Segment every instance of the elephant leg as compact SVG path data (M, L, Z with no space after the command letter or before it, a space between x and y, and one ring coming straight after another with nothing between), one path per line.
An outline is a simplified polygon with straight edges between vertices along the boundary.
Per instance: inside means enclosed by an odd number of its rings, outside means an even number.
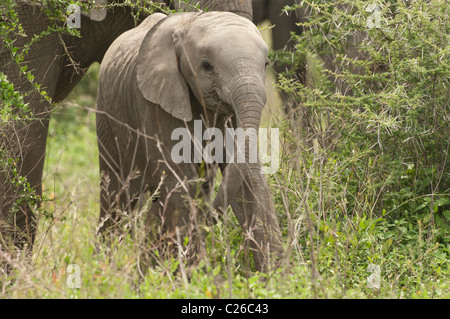
M268 19L268 12L267 12L269 0L252 0L253 14L253 23L258 24Z
M141 178L137 177L133 178L127 178L123 179L114 172L108 169L101 169L102 175L100 194L100 209L99 224L100 222L99 232L102 234L109 232L115 233L120 227L121 222L125 216L129 215L135 208L139 198L140 193ZM105 166L101 164L100 167Z
M28 106L29 111L18 117L25 120L12 120L0 125L0 155L3 161L9 159L9 164L0 166L0 229L1 237L0 246L12 245L9 248L26 249L26 254L30 253L36 236L36 218L33 209L40 206L42 191L42 180L45 157L47 135L51 110L51 106L22 74L17 63L11 59L11 53L6 50L0 49L0 69L14 86L14 90L21 93L24 101ZM39 84L41 90L46 90L48 97L53 97L61 65L58 57L58 49L57 34L44 36L38 43L31 46L22 66L27 65L28 70L32 70L35 84ZM28 37L17 37L14 41L16 47L21 47L32 38L32 34L39 34L47 28L39 9L31 12L30 6L17 6L17 12L23 24L24 30ZM14 105L12 111L18 116L22 109Z
M203 204L209 200L212 188L204 184L185 182L181 184L175 176L168 176L161 187L158 200L153 203L147 217L147 221L148 233L150 233L151 246L158 248L160 254L167 254L181 257L189 264L195 264L201 251L204 234L203 228L198 226L203 224L207 213L207 205Z
M45 155L46 140L48 129L48 118L37 121L27 122L25 126L20 125L11 129L7 128L5 132L3 127L0 131L2 146L7 158L16 160L8 167L0 167L0 251L5 252L13 258L17 256L31 256L32 249L35 241L37 229L37 221L33 208L39 207L42 194L42 177ZM0 272L3 268L6 274L10 273L14 267L0 256Z
M0 191L4 197L0 200L0 222L4 225L0 225L1 232L4 239L20 249L27 247L30 252L35 239L36 231L36 220L32 206L40 206L39 200L42 195L42 180L49 120L47 114L43 118L12 127L1 132L3 136L3 145L6 149L7 157L15 160L13 167L5 168L1 174ZM21 181L22 176L26 179L26 184Z
M190 195L184 188L182 184L175 178L167 177L161 187L160 192L159 199L153 203L148 217L152 222L152 225L157 218L161 226L161 232L166 233L174 234L177 227L185 233L190 221L190 206L188 198Z
M285 6L292 6L300 1L294 0L280 0L278 1L269 1L268 11L271 23L276 26L272 30L272 46L275 51L295 52L295 42L291 40L291 32L300 35L302 32L302 28L296 24L303 19L297 16L296 12L293 11L283 12ZM306 84L306 66L304 61L293 69L291 65L284 65L279 62L275 62L273 69L277 77L281 73L288 71L292 73L292 76L300 83L304 85ZM280 90L279 93L283 101L285 113L288 114L295 108L295 102L288 93Z
M301 27L296 25L297 19L295 12L292 11L288 12L284 12L284 6L293 6L296 1L294 0L282 0L280 1L269 1L268 10L269 14L268 15L271 23L275 25L272 31L273 32L272 41L273 49L276 50L288 49L292 49L294 43L290 42L291 32L299 34L301 33Z

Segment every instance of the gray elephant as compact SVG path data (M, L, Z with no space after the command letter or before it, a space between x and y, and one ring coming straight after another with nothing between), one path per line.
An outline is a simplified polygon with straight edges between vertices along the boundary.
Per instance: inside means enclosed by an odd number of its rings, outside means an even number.
M199 196L209 203L216 170L219 165L224 177L211 207L222 215L230 204L249 241L257 270L266 271L270 252L279 257L282 252L281 233L265 176L261 172L259 160L251 161L252 144L257 142L248 136L248 147L240 148L246 159L240 162L237 158L238 148L234 154L234 160L212 162L195 160L195 155L187 154L187 161L180 161L173 157L178 142L173 133L183 128L193 136L205 136L206 128L216 128L225 137L226 125L256 132L259 128L261 113L266 101L264 82L268 49L255 25L249 20L232 13L207 12L203 13L180 13L169 16L155 14L148 18L138 27L125 33L114 42L106 53L99 72L97 130L102 177L100 222L104 233L120 221L120 213L132 210L142 193L159 191L159 197L151 206L147 219L162 222L163 233L174 233L177 228L185 234L191 225L211 217L209 207L193 207L190 200ZM202 148L207 144L202 140Z
M133 7L122 6L108 11L101 9L81 15L80 32L81 38L64 34L50 33L32 45L20 67L27 66L34 77L34 82L47 92L48 96L56 103L62 101L79 81L92 63L102 61L104 53L114 40L124 32L134 27L136 22L133 15ZM25 94L24 101L29 104L33 119L25 124L5 125L0 128L0 135L2 156L16 160L15 173L24 177L38 198L42 195L42 177L48 128L52 105L33 89L33 85L23 76L17 64L12 60L10 51L4 46L3 39L0 39L0 69L14 85L16 91ZM32 247L36 231L35 219L32 207L27 202L17 205L20 197L19 186L12 182L14 176L11 170L1 168L0 173L0 241L3 248L5 243L11 243L21 248L25 245ZM27 37L17 36L13 42L15 47L22 48L36 35L41 33L54 24L47 16L45 12L46 7L38 2L18 1L14 7ZM203 8L207 6L212 7L216 10L227 10L251 18L251 0L218 1L201 0L196 2ZM178 1L167 1L173 6L180 7ZM105 5L108 0L97 0L97 4ZM11 209L16 204L16 211L12 214Z

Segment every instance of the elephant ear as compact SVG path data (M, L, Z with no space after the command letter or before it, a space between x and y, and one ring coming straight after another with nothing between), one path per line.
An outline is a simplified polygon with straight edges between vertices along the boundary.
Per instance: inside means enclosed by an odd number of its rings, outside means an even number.
M84 12L83 10L83 14L87 16L92 20L97 22L101 22L105 19L107 15L107 11L106 6L108 4L108 0L92 0L89 2L93 2L92 8L91 8L90 12Z
M161 106L163 110L178 119L188 121L192 120L192 112L190 102L189 87L180 70L179 59L176 48L182 40L182 30L192 15L187 13L178 13L161 20L146 34L140 48L137 59L137 80L139 88L145 99Z

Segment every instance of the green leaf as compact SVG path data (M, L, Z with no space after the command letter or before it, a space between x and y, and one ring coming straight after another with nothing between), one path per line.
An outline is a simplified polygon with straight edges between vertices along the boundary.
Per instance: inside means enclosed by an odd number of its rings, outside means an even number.
M450 210L445 210L443 213L444 217L449 221L450 221Z

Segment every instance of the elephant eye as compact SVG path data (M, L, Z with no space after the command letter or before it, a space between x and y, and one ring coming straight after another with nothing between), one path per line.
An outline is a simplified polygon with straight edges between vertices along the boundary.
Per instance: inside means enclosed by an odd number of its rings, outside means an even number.
M265 67L267 70L268 65L269 67L269 62L268 59L265 63Z
M208 71L212 71L214 69L210 62L206 61L208 60L203 60L201 64L201 66L204 70Z

